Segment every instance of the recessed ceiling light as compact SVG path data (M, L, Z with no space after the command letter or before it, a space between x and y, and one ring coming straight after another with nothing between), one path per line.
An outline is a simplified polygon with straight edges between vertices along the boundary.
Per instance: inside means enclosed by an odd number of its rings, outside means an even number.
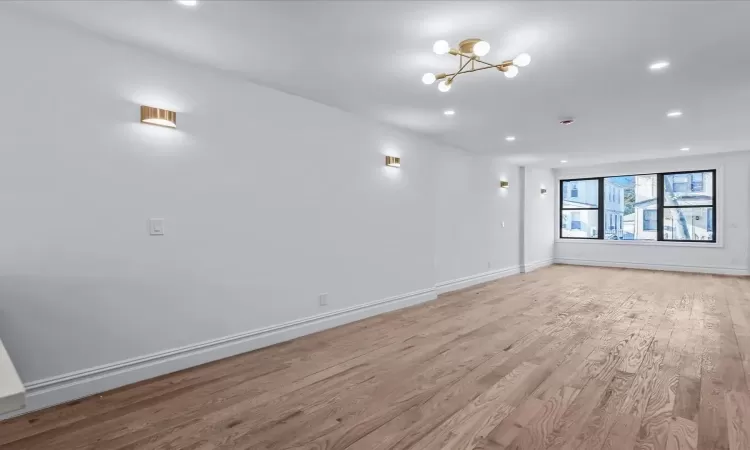
M455 111L449 109L444 111L444 115L449 116L451 116L455 114Z
M680 148L680 152L681 151L685 152L690 151L690 148L686 147L682 147L684 148Z
M184 6L193 7L197 6L198 2L198 0L175 0L177 3Z
M661 70L666 68L671 64L667 61L659 61L652 63L649 67L650 70L655 71Z
M517 139L513 136L507 136L505 139L506 141L511 142L516 140Z
M671 111L667 113L667 116L670 117L677 117L682 116L683 113L681 111L677 110L673 111Z
M563 164L568 162L566 161L568 160L561 160L560 163L564 163Z

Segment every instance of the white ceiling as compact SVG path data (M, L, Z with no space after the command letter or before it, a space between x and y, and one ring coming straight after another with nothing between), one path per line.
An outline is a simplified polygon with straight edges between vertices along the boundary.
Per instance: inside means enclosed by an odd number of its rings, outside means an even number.
M522 2L330 1L287 1L265 2L203 0L197 8L186 8L171 1L27 2L24 7L66 20L114 38L174 55L180 58L237 72L254 81L433 137L471 151L503 155L516 163L559 167L561 158L574 165L685 155L679 148L691 147L690 154L750 150L750 25L750 2L730 1L599 2L527 1ZM458 78L449 94L421 83L422 73L453 71L457 62L453 57L435 55L431 50L434 40L445 39L454 44L466 37L481 37L493 46L485 59L498 62L526 51L532 55L532 63L512 80L491 69ZM647 65L659 59L668 59L672 65L662 73L650 73ZM667 110L681 109L685 116L675 119L666 118ZM559 118L576 117L574 126L559 126ZM454 117L443 116L443 109L455 109ZM514 143L504 141L506 134L518 137Z

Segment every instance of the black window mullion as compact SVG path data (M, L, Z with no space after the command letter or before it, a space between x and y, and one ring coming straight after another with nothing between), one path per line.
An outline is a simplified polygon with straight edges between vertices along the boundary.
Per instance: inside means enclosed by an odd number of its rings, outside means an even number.
M664 174L660 173L657 173L657 241L664 241L664 227L663 223L664 219Z
M598 230L598 234L597 239L604 240L604 178L600 177L598 180Z
M717 192L716 188L717 178L716 171L715 169L711 171L712 173L712 238L712 242L717 242L718 231L716 226L717 214L717 210L716 206L717 200Z
M564 180L560 180L559 185L559 189L558 193L559 197L559 209L560 207L558 222L559 220L559 226L558 235L561 240L563 237L563 213L564 209L563 204L564 204L563 199L564 195L563 194L563 188Z

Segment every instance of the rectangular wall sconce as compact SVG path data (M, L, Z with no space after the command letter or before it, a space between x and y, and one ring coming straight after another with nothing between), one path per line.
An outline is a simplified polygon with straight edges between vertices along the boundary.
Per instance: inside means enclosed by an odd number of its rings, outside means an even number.
M386 156L385 159L385 165L389 167L395 167L399 168L401 164L400 161L400 157L390 156Z
M543 195L547 193L547 189L545 188L541 188L541 194Z
M176 112L147 106L141 106L141 122L144 123L167 127L176 128Z
M508 188L509 186L509 182L507 181L500 181L500 188Z

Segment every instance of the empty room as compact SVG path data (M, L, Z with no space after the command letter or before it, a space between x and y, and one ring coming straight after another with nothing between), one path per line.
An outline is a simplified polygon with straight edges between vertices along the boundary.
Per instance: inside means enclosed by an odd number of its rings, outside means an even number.
M750 450L750 1L445 1L39 0L0 2L0 43L3 59L0 125L0 450L582 450Z

